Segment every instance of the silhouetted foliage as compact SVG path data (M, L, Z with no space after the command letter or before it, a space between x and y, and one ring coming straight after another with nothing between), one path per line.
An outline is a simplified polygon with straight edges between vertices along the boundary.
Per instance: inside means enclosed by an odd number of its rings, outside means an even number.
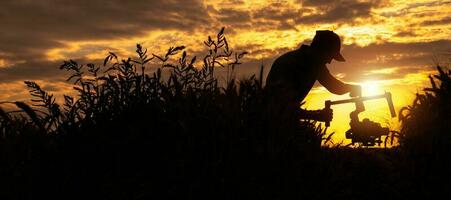
M258 78L254 76L237 82L233 72L247 52L232 52L222 29L214 39L210 36L204 43L209 50L199 63L195 57L189 57L184 46L170 47L164 55L150 54L147 49L138 44L136 48L137 57L121 59L111 51L102 65L90 64L82 65L73 60L65 61L60 68L71 73L67 81L72 82L77 96L64 95L64 105L57 104L54 97L32 81L25 81L32 97L33 107L21 102L3 102L15 104L19 110L11 112L0 110L2 137L0 142L3 157L2 161L7 167L3 167L2 182L13 182L12 188L25 188L28 192L23 197L37 193L51 192L46 187L53 188L61 194L83 195L93 192L101 198L110 193L116 198L128 198L147 197L159 194L174 196L222 194L224 198L231 198L235 195L251 195L245 186L251 186L260 192L265 188L275 192L278 186L273 184L283 184L280 175L284 163L298 156L318 153L325 132L309 121L301 122L291 114L279 121L280 114L272 112L266 99L262 82L263 76L263 66ZM226 85L220 87L214 72L217 67L226 68ZM11 197L19 194L17 190L9 190L2 194ZM35 185L38 180L46 180L49 184ZM257 193L257 197L265 198L266 193ZM162 76L164 71L170 72L167 77Z
M402 149L406 156L406 170L413 179L420 186L416 189L431 194L439 192L443 193L450 190L451 186L448 181L451 176L449 170L451 167L451 128L450 124L451 120L451 72L437 66L437 74L429 76L431 87L425 89L423 94L417 93L414 102L401 110L399 118L402 123L402 127L399 140Z

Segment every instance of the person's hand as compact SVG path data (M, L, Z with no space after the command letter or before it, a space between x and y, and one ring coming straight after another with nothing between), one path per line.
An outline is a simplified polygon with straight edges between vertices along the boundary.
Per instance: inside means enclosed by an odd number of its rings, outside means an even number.
M326 109L319 110L317 118L318 121L327 122L328 122L332 121L333 117L333 111L332 109L328 109L324 108Z
M360 85L349 85L349 93L350 97L360 97L362 94L362 89Z
M301 119L310 119L312 120L324 122L331 121L333 116L333 112L332 109L325 109L327 108L320 110L306 110L300 109L299 115Z

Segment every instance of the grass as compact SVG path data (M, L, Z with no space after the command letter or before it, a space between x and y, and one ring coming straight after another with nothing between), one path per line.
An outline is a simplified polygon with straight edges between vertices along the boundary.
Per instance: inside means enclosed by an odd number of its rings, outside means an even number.
M136 56L123 60L111 51L101 65L95 64L82 65L73 60L65 61L60 68L71 73L67 80L73 84L77 96L64 96L64 104L58 104L54 97L32 81L25 82L30 91L33 105L20 102L1 102L16 106L17 110L7 111L0 108L0 195L6 199L69 198L126 199L173 198L258 199L330 198L367 198L402 197L408 194L426 195L433 190L427 187L421 190L426 180L434 175L416 176L418 170L425 172L439 166L449 150L449 127L440 122L449 119L449 74L439 70L441 86L434 86L403 112L410 113L402 116L403 128L399 134L400 147L391 149L353 149L337 146L330 148L320 147L331 138L314 121L299 121L294 112L284 112L268 96L263 84L263 67L258 75L242 80L235 80L234 71L246 53L232 51L222 28L215 37L209 37L204 43L209 50L201 59L187 56L184 46L172 47L163 55L149 53L143 46L137 45ZM418 153L432 151L438 159L429 166L422 164L423 158L430 158ZM215 74L216 68L226 68L226 84L220 85ZM443 111L437 112L422 107L433 107ZM435 128L420 130L415 126ZM169 70L169 77L161 75ZM438 115L432 119L423 116ZM441 141L439 145L428 141ZM423 140L430 137L437 139ZM435 134L425 134L431 131Z
M431 84L431 88L425 88L423 94L417 94L413 103L401 110L400 118L402 125L400 136L400 147L405 155L406 159L406 165L404 170L412 176L414 181L421 186L417 189L429 193L443 193L451 188L449 181L444 181L451 177L449 170L451 167L451 159L450 155L451 149L451 129L450 125L451 119L451 71L447 71L441 67L437 65L437 74L429 76Z

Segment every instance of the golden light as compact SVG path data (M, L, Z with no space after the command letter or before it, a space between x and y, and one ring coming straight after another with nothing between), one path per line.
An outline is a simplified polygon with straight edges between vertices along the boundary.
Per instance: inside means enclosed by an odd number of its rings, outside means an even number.
M369 96L381 94L384 92L380 85L382 85L379 82L375 81L365 81L362 85L361 83L362 89L362 95L365 96Z
M411 80L410 75L396 80L366 80L362 82L358 82L354 83L362 86L362 96L370 96L382 94L386 91L392 93L395 110L398 111L401 107L410 103L414 96L414 92L411 87L406 88L404 84L399 84L404 81ZM364 102L366 110L359 115L360 120L367 118L375 122L379 123L384 127L388 127L392 130L399 130L400 125L397 119L390 116L390 112L387 103L385 99L377 99ZM337 143L343 142L343 144L349 144L350 140L345 138L345 132L350 128L349 125L350 119L349 114L356 109L354 104L343 104L341 105L337 105L332 107L334 113L334 117L328 130L336 133L332 138L332 142ZM309 109L311 110L324 108L324 101L329 100L341 100L350 98L349 94L341 95L334 95L322 87L318 87L310 92L306 99L305 109Z

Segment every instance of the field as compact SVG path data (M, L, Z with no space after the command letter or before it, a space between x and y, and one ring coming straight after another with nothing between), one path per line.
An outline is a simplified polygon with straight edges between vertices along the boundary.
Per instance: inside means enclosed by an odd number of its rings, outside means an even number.
M0 194L4 199L77 198L117 199L184 198L236 199L355 198L371 199L380 198L429 197L447 192L451 187L449 180L451 163L450 98L451 83L450 72L441 67L437 67L437 74L431 77L431 87L418 94L414 102L400 111L401 129L399 133L391 135L399 143L395 147L375 149L363 148L351 148L339 145L326 147L331 133L327 133L318 122L310 121L299 121L295 113L280 108L268 95L264 87L262 73L243 80L235 80L234 70L246 53L231 50L222 29L215 37L208 37L204 44L210 49L203 58L189 57L184 50L184 46L172 47L163 55L150 54L143 46L137 45L136 56L123 60L111 52L102 64L80 64L72 60L65 61L60 68L72 74L66 81L73 83L75 96L64 96L64 104L58 104L53 95L48 93L33 81L25 81L32 97L33 106L22 102L1 102L0 106L14 106L16 110L0 109ZM215 73L216 68L224 68L226 72L226 84L220 84Z

